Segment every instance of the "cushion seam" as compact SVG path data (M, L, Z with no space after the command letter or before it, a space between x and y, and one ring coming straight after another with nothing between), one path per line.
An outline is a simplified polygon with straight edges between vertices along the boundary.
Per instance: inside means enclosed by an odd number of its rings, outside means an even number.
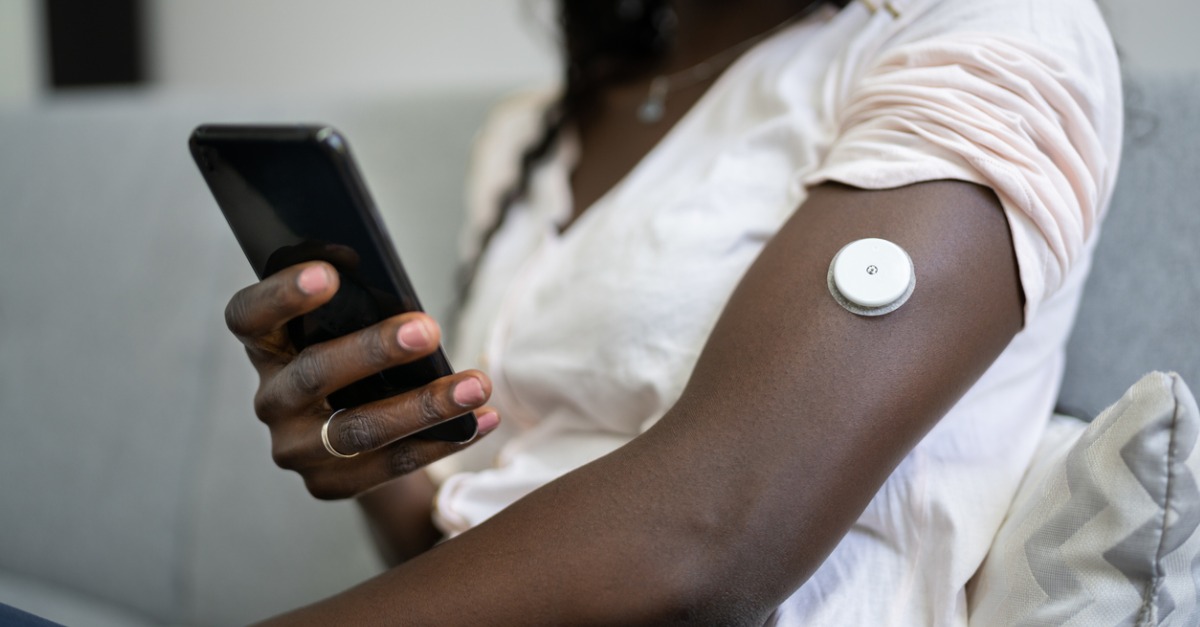
M1168 531L1168 520L1170 508L1173 500L1173 489L1175 482L1175 469L1176 439L1180 417L1180 404L1178 400L1178 381L1177 377L1171 377L1170 390L1174 405L1170 422L1170 434L1166 457L1166 486L1161 517L1160 535L1153 562L1153 567L1150 585L1146 589L1144 603L1151 612L1147 618L1153 615L1153 609L1162 578L1162 567L1164 546Z

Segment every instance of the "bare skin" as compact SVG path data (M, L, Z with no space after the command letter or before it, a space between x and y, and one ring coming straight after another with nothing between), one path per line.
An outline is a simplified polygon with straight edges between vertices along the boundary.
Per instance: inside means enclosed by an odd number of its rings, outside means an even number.
M993 192L963 182L936 182L883 191L866 191L833 184L816 187L750 268L727 305L680 400L657 425L628 445L545 486L478 527L336 597L276 619L277 624L757 624L808 578L840 540L899 461L984 372L1021 327L1022 299L1007 223ZM310 490L323 499L348 496L376 488L361 499L400 556L417 555L428 542L428 506L402 507L395 497L423 500L430 488L420 472L386 484L389 479L462 447L397 438L472 408L488 416L484 397L454 398L454 387L475 379L486 397L491 384L480 371L460 373L404 396L341 414L331 436L338 451L371 451L353 460L332 460L319 442L319 426L329 414L323 395L362 375L427 354L437 345L437 324L421 314L409 314L296 355L287 347L280 330L287 320L327 301L336 289L336 274L320 262L291 268L237 294L227 310L230 326L242 340L263 379L255 408L271 428L277 463L302 473ZM829 261L843 244L864 237L883 237L902 245L914 259L920 285L904 308L880 318L855 317L833 302L824 285ZM629 116L602 113L581 126L585 154L573 179L579 211L628 171L691 103L680 98L660 129L637 129ZM626 132L645 134L611 159L600 157L603 138ZM404 322L422 323L424 342L401 344L396 330ZM742 12L760 10L765 30L777 2L737 3Z

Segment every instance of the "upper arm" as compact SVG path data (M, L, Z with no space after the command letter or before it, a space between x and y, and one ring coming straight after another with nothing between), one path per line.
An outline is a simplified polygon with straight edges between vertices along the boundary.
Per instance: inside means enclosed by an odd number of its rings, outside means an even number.
M988 188L957 181L938 181L872 192L831 183L815 187L745 273L711 332L681 397L660 421L629 444L538 489L489 520L412 562L450 573L457 567L500 573L536 593L514 602L506 585L494 582L472 593L498 617L519 615L526 623L576 622L658 624L674 621L731 624L761 621L817 569L907 452L978 379L1022 327L1022 295L1007 221L997 196ZM845 243L876 236L898 243L911 255L917 284L908 302L891 314L862 318L843 309L828 292L826 274L833 256Z
M723 565L737 572L746 566L738 556L754 561L752 585L781 599L814 571L859 514L898 462L986 370L1022 326L1022 297L1008 225L998 199L990 189L958 181L938 181L876 192L830 184L819 186L766 247L733 294L710 337L681 399L656 427L632 445L628 454L669 449L676 452L658 473L663 483L696 490L689 502L697 519L721 522L702 530ZM833 256L846 242L876 236L900 244L913 258L917 286L907 303L888 315L864 318L844 310L829 293L825 277ZM794 542L797 532L807 541Z

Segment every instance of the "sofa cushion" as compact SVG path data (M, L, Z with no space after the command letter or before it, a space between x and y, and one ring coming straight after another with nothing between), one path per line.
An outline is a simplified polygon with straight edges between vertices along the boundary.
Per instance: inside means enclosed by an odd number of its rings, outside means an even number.
M1164 73L1144 72L1126 78L1126 124L1123 160L1111 207L1099 239L1091 274L1082 299L1076 325L1068 346L1068 358L1060 400L1060 410L1089 420L1104 408L1112 390L1120 389L1144 373L1155 369L1178 371L1186 381L1200 381L1200 234L1200 175L1200 117L1188 103L1200 102L1200 71Z
M1090 425L1068 418L1053 421L986 558L969 589L971 625L1144 625L1200 623L1200 532L1200 489L1196 486L1200 471L1200 415L1194 398L1178 374L1151 373L1140 380Z
M242 624L337 592L379 571L380 565L353 503L318 503L307 494L297 476L272 466L265 429L252 414L251 400L256 379L238 345L224 328L222 311L229 296L255 279L188 154L187 137L202 122L328 122L346 133L423 302L434 314L447 310L453 291L461 189L471 137L496 93L491 92L291 102L115 93L52 100L33 108L0 110L0 316L0 405L6 428L0 444L0 567L20 580L76 593L160 624Z

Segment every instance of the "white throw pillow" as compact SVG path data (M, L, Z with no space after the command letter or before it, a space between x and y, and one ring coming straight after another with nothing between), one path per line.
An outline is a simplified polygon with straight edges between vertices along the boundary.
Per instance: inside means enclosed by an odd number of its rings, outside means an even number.
M1088 426L1071 418L1054 418L987 557L968 589L971 626L1014 625L1200 625L1200 490L1196 487L1200 469L1200 417L1195 400L1179 375L1154 372L1145 376Z

